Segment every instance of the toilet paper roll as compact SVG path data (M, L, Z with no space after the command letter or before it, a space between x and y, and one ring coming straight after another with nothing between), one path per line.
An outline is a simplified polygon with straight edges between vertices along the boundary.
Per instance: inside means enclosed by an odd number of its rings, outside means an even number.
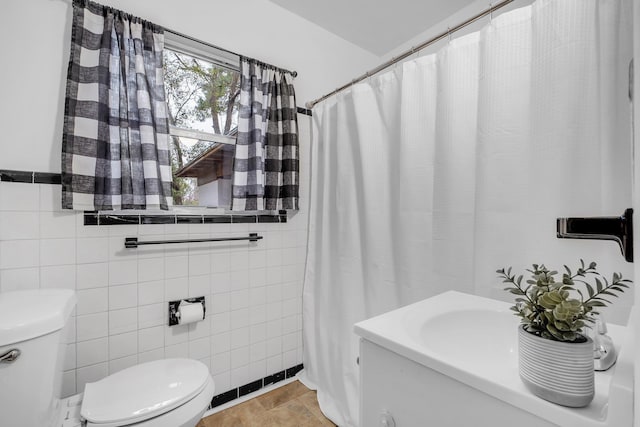
M180 316L179 320L179 324L186 324L195 322L203 320L204 316L204 312L203 305L199 302L195 303L191 303L184 301L180 302L179 310Z

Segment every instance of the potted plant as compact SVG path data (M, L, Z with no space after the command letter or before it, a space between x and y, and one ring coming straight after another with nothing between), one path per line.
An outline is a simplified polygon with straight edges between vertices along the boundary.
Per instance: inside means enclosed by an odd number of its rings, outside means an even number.
M581 407L588 405L594 397L594 381L593 342L585 333L585 328L594 323L600 307L604 307L627 288L631 282L615 272L609 281L597 272L595 261L586 266L580 259L580 266L575 273L565 265L561 280L556 281L557 271L548 269L545 265L533 264L532 269L527 269L531 276L523 285L523 276L512 274L512 268L497 270L498 277L509 285L503 289L517 296L512 311L522 319L518 332L520 377L528 388L536 395L546 400L566 406Z

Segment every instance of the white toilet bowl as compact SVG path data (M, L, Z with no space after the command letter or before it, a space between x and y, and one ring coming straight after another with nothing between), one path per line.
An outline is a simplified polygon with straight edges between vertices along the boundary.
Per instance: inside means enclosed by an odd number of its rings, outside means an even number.
M214 393L214 384L205 365L197 360L187 359L165 359L137 365L121 371L94 383L86 384L79 411L82 420L86 420L86 427L122 427L126 426L147 427L194 427L208 406Z
M0 426L16 427L195 427L210 403L215 391L214 384L206 365L197 360L187 359L167 359L144 363L125 369L93 383L86 384L84 393L60 400L63 362L66 344L64 328L76 303L75 292L68 290L42 290L0 292Z

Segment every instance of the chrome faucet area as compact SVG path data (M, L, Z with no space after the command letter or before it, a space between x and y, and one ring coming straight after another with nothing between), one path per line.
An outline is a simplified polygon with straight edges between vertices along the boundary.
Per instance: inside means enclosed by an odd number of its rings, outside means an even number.
M617 217L570 217L557 219L557 238L609 240L616 241L619 245L626 261L633 262L633 226L632 219L633 209L630 208L625 210L624 215Z

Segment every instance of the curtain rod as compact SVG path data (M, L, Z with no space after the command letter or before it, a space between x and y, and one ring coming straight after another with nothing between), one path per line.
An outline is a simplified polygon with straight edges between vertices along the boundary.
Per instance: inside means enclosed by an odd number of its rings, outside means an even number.
M239 57L243 57L250 60L255 61L266 67L290 74L295 78L297 75L297 71L290 71L256 59L242 55L237 53L220 47L203 41L187 35L150 22L135 16L127 12L97 3L90 0L73 0L72 4L80 7L84 7L88 4L93 4L99 7L112 12L113 13L122 15L126 17L130 20L139 20L154 27L160 27L163 31L168 32L191 41L202 44L207 46Z
M243 57L257 62L267 67L284 72L289 74L295 78L299 74L295 71L292 71L266 63L262 61L242 55L237 53L203 41L187 35L167 28L163 28L165 32L169 32L170 33L189 40L198 43L205 45L208 47L216 49L239 57Z
M428 40L417 45L386 62L352 80L352 81L317 99L306 103L306 108L311 109L318 103L356 84L403 60L417 52L445 38L482 18L516 0L504 0L496 4L466 20Z

